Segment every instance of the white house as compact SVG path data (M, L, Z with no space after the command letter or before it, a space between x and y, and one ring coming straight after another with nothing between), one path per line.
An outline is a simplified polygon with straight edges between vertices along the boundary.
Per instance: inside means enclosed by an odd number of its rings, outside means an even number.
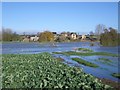
M30 36L30 41L38 41L39 39L39 37L37 36L32 36L31 38Z
M84 36L83 34L81 40L85 40L86 38L85 34Z
M77 39L77 34L75 33L71 33L71 38L73 39Z

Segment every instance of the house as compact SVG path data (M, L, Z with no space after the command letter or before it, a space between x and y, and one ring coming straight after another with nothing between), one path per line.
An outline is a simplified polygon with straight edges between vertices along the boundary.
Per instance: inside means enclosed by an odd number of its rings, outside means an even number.
M55 35L58 33L56 32L51 32Z
M71 38L75 40L76 38L77 40L77 34L75 33L71 33Z
M35 42L39 40L39 37L35 35L36 36L30 36L30 41L34 41Z
M39 37L36 35L25 35L27 36L22 36L23 42L27 42L34 41L35 42L39 40Z
M82 36L81 40L85 40L86 39L86 35L82 35Z
M68 35L66 32L62 32L61 35L65 37L69 36Z
M30 42L30 37L28 36L24 36L23 38L23 42Z

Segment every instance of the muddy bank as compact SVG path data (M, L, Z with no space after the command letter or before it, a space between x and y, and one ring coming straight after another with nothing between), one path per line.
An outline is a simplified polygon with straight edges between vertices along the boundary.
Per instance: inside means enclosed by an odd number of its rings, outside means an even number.
M116 82L108 79L102 78L97 78L102 81L103 84L106 84L111 86L114 87L114 90L120 90L120 82Z

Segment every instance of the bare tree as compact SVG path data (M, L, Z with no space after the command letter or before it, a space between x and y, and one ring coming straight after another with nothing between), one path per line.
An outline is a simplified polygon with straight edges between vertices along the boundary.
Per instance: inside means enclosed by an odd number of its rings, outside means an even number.
M101 24L99 24L96 26L95 33L96 37L97 35L98 40L100 40L100 34L104 32L105 28L106 28L105 25Z

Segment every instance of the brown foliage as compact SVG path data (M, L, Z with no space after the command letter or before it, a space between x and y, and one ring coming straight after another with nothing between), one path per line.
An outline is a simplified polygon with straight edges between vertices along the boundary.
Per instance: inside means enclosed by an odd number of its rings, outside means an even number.
M45 31L39 34L39 41L42 42L52 42L54 40L54 36L52 32L48 31Z

